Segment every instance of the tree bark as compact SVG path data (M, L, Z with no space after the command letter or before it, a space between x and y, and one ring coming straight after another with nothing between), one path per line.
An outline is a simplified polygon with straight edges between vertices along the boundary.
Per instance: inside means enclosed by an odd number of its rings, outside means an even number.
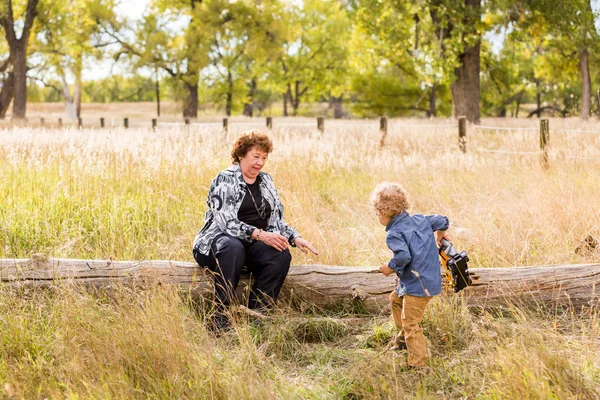
M12 0L5 0L0 15L0 25L4 28L5 36L9 46L9 58L13 67L14 83L13 111L12 116L12 120L25 119L26 114L27 88L26 80L27 68L27 47L29 38L34 21L37 15L37 7L39 0L28 0L26 5L24 23L22 24L21 37L17 38L15 30L15 24L12 5Z
M288 91L287 91L283 93L283 116L286 117L288 116L288 94L289 88Z
M187 96L184 101L184 105L183 114L184 118L197 118L198 106L198 83L190 84L184 81L184 86L187 92Z
M36 256L32 259L0 259L0 283L14 287L48 287L63 283L71 283L89 287L108 287L125 284L175 284L204 296L210 296L212 289L210 272L194 263L175 261L122 261L58 259L49 259L43 256ZM577 265L545 266L471 269L473 284L459 294L468 305L485 307L492 306L534 305L559 306L600 306L600 264ZM396 285L395 277L386 277L378 272L378 267L346 267L315 265L291 266L282 295L323 308L333 308L350 304L359 305L374 313L388 303L388 296ZM249 284L249 275L242 276L241 284L238 288L241 293ZM446 292L451 292L445 283Z
M464 47L462 53L458 55L459 66L454 70L455 80L451 85L451 91L453 102L454 117L465 116L471 123L478 123L480 119L480 47L481 39L474 27L481 17L481 7L480 0L464 0L466 7L466 13L463 18L465 26L469 26L473 28L471 32L462 32L461 42ZM451 18L447 18L445 10L446 6L443 1L434 0L430 9L430 14L435 27L436 35L440 43L440 49L441 57L446 57L445 39L451 36L454 29ZM474 43L464 38L473 36L478 37Z
M478 34L474 28L473 31L462 33L462 43L464 47L464 51L459 56L459 65L455 70L455 80L451 85L451 91L453 100L454 112L455 117L466 116L468 121L475 123L479 123L480 119L480 46L481 40ZM464 19L467 26L474 26L481 16L481 11L480 0L465 0L466 8L466 14ZM477 37L474 43L465 40L465 37L477 35Z
M579 64L581 76L582 86L581 118L584 120L588 120L588 119L591 114L591 81L589 67L589 53L587 48L580 48L578 54L579 52Z
M230 70L228 70L227 73L227 83L226 104L226 114L227 116L231 116L233 104L233 82L232 75Z
M13 65L14 83L14 94L12 120L25 119L26 117L27 87L26 72L27 74L26 55L26 49L19 43L14 51L14 56L11 57Z
M460 66L455 69L456 80L452 83L451 88L455 117L466 116L468 121L475 123L479 123L480 119L480 110L479 106L480 98L480 80L479 76L480 70L480 44L479 40L475 46L465 48L465 52L459 56L460 62Z
M82 85L82 80L83 58L82 54L78 54L76 60L74 71L75 75L75 83L73 99L75 110L76 117L79 118L81 117L81 107Z
M13 98L14 94L14 76L11 70L6 76L6 78L3 82L2 88L0 92L0 119L4 119L7 111Z
M256 79L252 78L249 83L248 98L249 99L248 103L245 103L243 113L244 115L249 117L253 117L254 105L254 99L257 89L257 83Z
M293 112L293 116L297 116L297 114L299 106L300 99L299 98L299 87L300 83L297 79L295 82L294 89L294 94L291 100L292 102Z
M438 84L434 83L431 88L430 94L429 97L429 113L428 111L429 116L436 117L437 113L436 103L437 89L437 85Z
M158 67L155 63L154 65L155 69L155 91L157 107L157 117L160 117L160 90L158 72ZM193 7L193 2L192 5Z
M71 96L67 81L65 76L63 72L62 77L63 95L65 102L65 114L68 119L73 120L77 119L77 115L74 98Z
M300 90L301 82L302 81L296 80L294 84L294 89L293 94L289 84L288 87L288 93L293 109L293 115L297 117L300 101L301 96L307 91L308 87L303 87L305 88L301 89Z
M334 119L340 119L344 117L343 100L343 95L338 97L334 96L331 95L329 100L330 106L330 107L333 106L333 113Z

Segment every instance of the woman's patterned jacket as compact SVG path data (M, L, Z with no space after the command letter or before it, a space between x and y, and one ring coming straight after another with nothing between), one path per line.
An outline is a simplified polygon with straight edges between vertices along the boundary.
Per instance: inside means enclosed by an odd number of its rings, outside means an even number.
M194 244L194 249L205 255L209 255L210 245L216 236L223 233L247 241L251 240L251 234L256 228L239 220L237 215L246 191L246 185L239 165L235 164L219 173L212 181L207 200L208 209L205 215L205 224L195 237ZM271 208L271 214L268 221L268 232L278 232L285 237L293 247L293 239L300 235L291 227L287 225L283 218L283 207L271 176L261 170L259 177L260 181L259 185L264 201L267 201Z

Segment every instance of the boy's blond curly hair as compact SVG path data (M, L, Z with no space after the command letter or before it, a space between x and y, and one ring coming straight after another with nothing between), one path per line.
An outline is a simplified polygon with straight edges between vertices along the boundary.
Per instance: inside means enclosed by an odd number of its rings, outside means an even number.
M371 203L378 215L392 218L409 209L410 205L407 192L405 190L399 183L384 182L377 185L371 195Z

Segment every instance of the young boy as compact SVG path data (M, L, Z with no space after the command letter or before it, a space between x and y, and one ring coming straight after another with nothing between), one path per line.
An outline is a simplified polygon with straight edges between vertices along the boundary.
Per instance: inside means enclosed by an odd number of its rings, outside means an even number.
M427 349L421 323L425 309L430 299L442 292L441 269L437 246L442 238L448 239L446 232L449 226L448 218L441 215L409 215L406 211L409 207L408 196L400 184L386 182L378 185L371 195L371 202L379 218L380 223L386 227L387 234L386 243L393 253L393 258L387 263L381 265L380 271L387 276L394 272L398 275L398 286L390 295L393 319L400 332L390 344L392 348L399 348L405 345L409 352L408 365L412 368L426 368Z

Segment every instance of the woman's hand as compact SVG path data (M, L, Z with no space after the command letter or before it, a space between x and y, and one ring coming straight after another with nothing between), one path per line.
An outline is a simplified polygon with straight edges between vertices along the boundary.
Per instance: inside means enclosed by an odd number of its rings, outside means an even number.
M294 239L294 243L298 249L305 253L310 250L313 254L318 255L318 251L312 246L310 242L306 240L301 237L297 237Z
M261 230L259 235L257 239L274 248L279 251L282 251L288 248L288 242L286 238L282 235L278 233L275 233Z

